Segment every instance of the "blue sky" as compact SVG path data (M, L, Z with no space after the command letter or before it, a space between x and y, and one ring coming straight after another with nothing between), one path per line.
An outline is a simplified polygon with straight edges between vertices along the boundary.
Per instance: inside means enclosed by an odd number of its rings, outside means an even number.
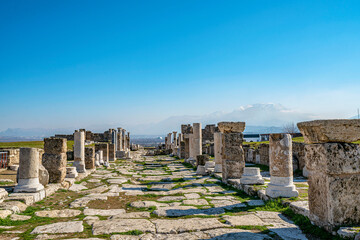
M0 83L2 90L0 97L0 130L12 127L64 127L108 123L142 123L162 120L170 116L179 115L205 114L217 111L231 111L245 105L257 103L278 103L296 111L312 113L324 118L347 118L355 115L359 107L360 77L360 1L199 1L88 1L0 1Z

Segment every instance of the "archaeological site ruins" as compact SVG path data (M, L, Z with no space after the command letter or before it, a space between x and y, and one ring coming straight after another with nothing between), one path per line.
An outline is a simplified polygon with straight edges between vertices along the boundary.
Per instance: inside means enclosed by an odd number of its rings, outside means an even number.
M1 172L0 205L0 239L208 239L360 239L360 145L354 142L360 140L360 120L317 120L297 123L301 137L286 133L274 133L267 136L270 141L250 142L245 140L246 122L221 122L203 127L201 123L185 124L168 133L160 145L147 147L132 143L129 132L122 128L110 129L102 133L93 133L84 129L75 130L73 134L67 135L58 134L44 139L42 148L24 148L2 149L7 155L7 169ZM6 179L6 174L13 175L15 179ZM303 137L304 142L295 140Z

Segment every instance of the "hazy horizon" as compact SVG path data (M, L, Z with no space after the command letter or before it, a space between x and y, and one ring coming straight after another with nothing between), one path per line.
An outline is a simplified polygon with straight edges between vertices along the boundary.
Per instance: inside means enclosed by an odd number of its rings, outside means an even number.
M237 119L242 106L273 103L292 111L285 118L303 120L318 118L349 118L355 116L360 105L357 101L360 90L360 31L360 1L340 1L275 1L139 1L133 2L109 1L105 4L99 1L63 1L59 2L39 1L5 1L0 4L0 30L3 36L0 40L0 82L3 90L0 95L0 132L10 128L75 128L91 126L128 126L130 132L164 131L178 123L183 118L185 122L194 119L217 119L214 113L221 112L227 119ZM256 119L247 112L247 118L256 123ZM269 124L281 120L270 117ZM166 125L164 120L172 121L173 117L177 120Z

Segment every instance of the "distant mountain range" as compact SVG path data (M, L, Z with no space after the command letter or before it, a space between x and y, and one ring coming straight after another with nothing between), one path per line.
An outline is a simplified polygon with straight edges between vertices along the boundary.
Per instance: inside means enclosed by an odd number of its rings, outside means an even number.
M152 137L164 136L169 132L175 130L179 131L182 124L201 122L204 128L208 124L215 124L221 121L246 121L246 126L245 133L268 133L281 132L284 125L288 123L310 120L318 118L315 115L294 111L278 104L255 104L253 105L243 106L231 112L222 112L220 111L208 114L196 116L187 115L181 116L173 116L159 122L133 125L129 124L125 125L112 125L105 123L102 125L82 126L94 132L102 132L110 128L115 128L120 126L130 131L133 138L153 135ZM17 128L10 128L0 133L0 141L15 141L32 139L33 140L41 139L56 134L72 134L75 128L61 128L53 129L33 128L29 129Z

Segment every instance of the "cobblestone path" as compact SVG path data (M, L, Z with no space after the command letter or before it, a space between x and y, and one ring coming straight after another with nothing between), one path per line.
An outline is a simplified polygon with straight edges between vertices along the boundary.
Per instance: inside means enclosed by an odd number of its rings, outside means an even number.
M118 160L108 168L99 168L92 174L74 185L68 190L62 190L36 204L20 214L13 214L8 222L0 226L1 239L135 239L273 239L307 239L300 229L284 216L278 212L280 207L264 203L262 200L250 197L243 193L229 188L216 179L208 176L197 176L192 168L185 167L180 161L167 156L145 157L139 151L133 153L133 160Z

